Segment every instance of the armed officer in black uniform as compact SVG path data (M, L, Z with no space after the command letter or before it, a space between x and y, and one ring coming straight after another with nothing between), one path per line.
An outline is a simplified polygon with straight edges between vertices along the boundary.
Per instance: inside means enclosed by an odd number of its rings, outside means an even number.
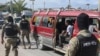
M98 56L98 54L99 42L94 35L88 31L89 22L88 24L89 20L89 16L87 14L83 13L82 13L77 17L77 22L79 30L79 32L76 37L73 37L70 41L68 46L66 50L67 50L65 56Z

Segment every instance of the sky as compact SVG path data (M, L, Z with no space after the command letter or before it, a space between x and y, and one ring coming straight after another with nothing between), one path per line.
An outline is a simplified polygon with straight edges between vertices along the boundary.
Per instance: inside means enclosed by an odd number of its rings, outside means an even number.
M64 7L65 8L68 4L69 0L39 0L35 0L34 3L34 7L35 9L40 8L44 8L44 1L45 1L45 8L59 8ZM71 2L71 6L75 8L81 7L82 8L87 9L88 7L86 5L88 2L90 4L89 8L91 9L94 9L98 7L97 3L98 5L98 0L70 0ZM25 0L25 3L27 3L26 7L31 8L33 8L32 3L30 0ZM11 1L9 0L0 0L0 3L6 3L7 1Z

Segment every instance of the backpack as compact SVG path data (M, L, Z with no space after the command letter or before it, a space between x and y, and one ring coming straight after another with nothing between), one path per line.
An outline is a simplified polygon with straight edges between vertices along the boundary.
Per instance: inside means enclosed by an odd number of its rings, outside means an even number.
M26 20L22 20L20 23L20 29L29 29L29 22Z
M17 35L18 31L13 23L7 23L5 26L5 34L8 36L12 36Z

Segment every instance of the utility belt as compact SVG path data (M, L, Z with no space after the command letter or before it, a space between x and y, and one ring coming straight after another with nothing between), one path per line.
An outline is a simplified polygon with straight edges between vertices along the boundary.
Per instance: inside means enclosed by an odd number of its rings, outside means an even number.
M15 35L16 36L8 36L4 37L7 38L16 39L17 40L16 45L14 48L16 48L19 44L20 46L21 41L19 37Z
M4 38L18 38L18 36L16 35L12 36L7 36Z

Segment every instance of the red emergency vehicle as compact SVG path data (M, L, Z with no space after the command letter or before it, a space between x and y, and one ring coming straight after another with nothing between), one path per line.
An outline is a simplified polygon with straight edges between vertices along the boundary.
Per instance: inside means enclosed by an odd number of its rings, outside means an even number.
M63 23L67 20L73 20L74 28L72 37L73 36L74 36L78 33L78 29L76 21L77 20L77 16L81 13L85 13L88 14L91 19L92 21L93 19L93 23L96 24L96 25L100 31L100 14L99 16L100 13L96 11L88 11L74 10L40 10L42 11L38 11L34 13L32 18L30 22L31 32L38 36L39 41L38 45L40 50L41 49L44 49L45 47L46 46L54 49L55 50L59 51L63 53L65 53L66 48L60 48L56 47L57 41L58 39L56 38L59 38L59 31L62 31L63 30L63 26L65 26L65 24L56 25L58 24L56 23L63 21ZM94 31L94 35L99 39L100 38L100 34ZM67 44L64 44L64 47L67 47ZM57 25L59 28L59 30L57 30ZM50 26L49 23L52 22L52 23ZM52 20L53 17L53 22Z

